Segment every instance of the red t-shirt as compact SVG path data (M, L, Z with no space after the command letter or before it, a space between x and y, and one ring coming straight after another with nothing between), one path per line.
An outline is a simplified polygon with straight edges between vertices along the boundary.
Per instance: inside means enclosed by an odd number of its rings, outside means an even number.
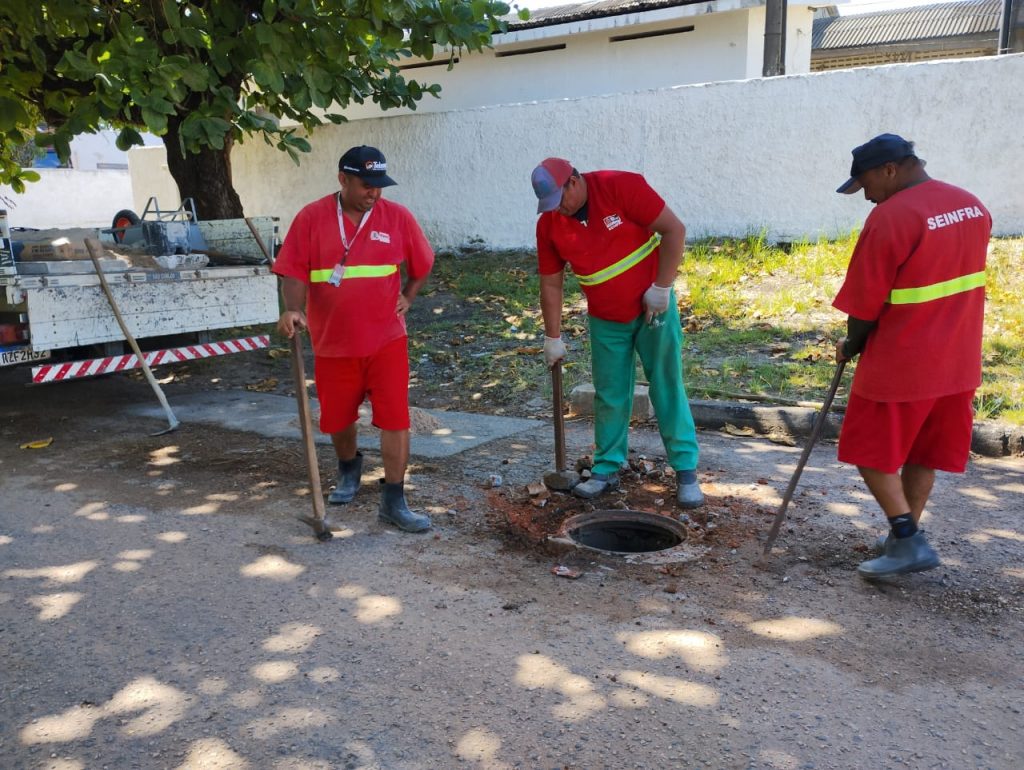
M343 277L338 288L322 280L311 280L311 271L332 270L344 254L339 226L337 194L331 194L304 207L295 218L273 267L275 274L298 279L307 284L306 313L315 355L331 357L363 357L371 355L393 340L406 335L405 318L394 313L402 283L400 270L383 277ZM363 265L404 265L409 279L425 278L433 266L433 251L411 213L399 204L380 198L366 217L359 232L352 238L355 228L348 230L351 248L345 261L346 268Z
M665 203L640 174L618 171L599 171L583 174L587 187L587 224L554 211L541 214L536 229L539 273L543 275L560 273L568 263L577 275L591 275L615 263L646 243L652 236L649 226L663 211ZM649 256L620 275L597 285L581 287L587 299L589 313L600 319L624 323L632 321L643 312L642 296L657 276L659 252L656 248Z
M892 289L920 288L984 271L992 217L978 199L969 192L943 182L931 180L899 192L873 209L857 242L843 286L832 304L839 310L860 319L877 322L866 343L856 370L852 392L870 400L888 402L930 399L974 389L981 384L981 349L984 307L984 286L927 301L893 305L889 300Z

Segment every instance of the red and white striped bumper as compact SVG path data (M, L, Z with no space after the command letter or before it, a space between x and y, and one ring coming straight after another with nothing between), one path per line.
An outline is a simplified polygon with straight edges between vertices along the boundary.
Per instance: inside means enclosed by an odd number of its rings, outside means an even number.
M113 373L141 368L141 364L136 354L120 355L79 361L47 364L32 368L32 383L39 384ZM145 361L150 367L249 351L269 347L269 335L256 336L154 351L144 354Z

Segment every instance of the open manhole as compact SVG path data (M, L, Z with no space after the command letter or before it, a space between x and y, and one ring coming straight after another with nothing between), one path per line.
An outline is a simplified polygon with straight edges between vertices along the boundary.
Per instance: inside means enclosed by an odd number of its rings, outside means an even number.
M684 525L672 518L644 512L625 510L602 510L571 517L564 522L559 539L567 540L580 547L611 554L639 554L665 551L680 545L686 541L687 531Z

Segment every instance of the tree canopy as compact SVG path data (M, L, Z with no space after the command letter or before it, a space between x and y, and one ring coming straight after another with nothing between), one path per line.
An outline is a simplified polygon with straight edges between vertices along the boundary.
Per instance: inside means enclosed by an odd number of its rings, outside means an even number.
M0 180L20 192L35 175L19 166L16 149L29 142L52 147L67 161L72 137L108 126L118 130L117 146L124 150L143 143L141 130L163 138L170 168L183 197L194 197L202 219L242 216L241 205L231 183L230 150L234 143L256 134L296 159L311 148L305 135L324 122L342 123L346 105L373 101L384 109L402 106L414 109L423 95L438 95L439 86L404 79L399 67L403 57L433 58L439 49L452 58L460 49L479 50L488 45L492 32L502 30L509 5L496 0L22 0L0 2Z

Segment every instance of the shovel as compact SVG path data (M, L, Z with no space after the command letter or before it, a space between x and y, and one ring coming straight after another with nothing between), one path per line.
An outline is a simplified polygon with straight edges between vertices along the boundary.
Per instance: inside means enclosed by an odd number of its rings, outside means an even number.
M98 276L101 287L110 305L116 320L119 325L126 340L137 358L147 380L155 394L166 415L169 426L165 429L149 435L158 436L173 432L179 427L180 423L174 414L163 392L155 378L136 340L121 313L118 305L106 279L99 260L103 252L103 246L99 241L87 237L85 244Z
M566 455L564 433L564 419L561 359L551 367L553 398L554 432L555 440L555 471L547 473L544 477L544 484L553 491L569 491L579 483L580 479L577 473L566 469Z
M820 435L842 377L846 362L844 359L837 367L821 410L815 422L800 459L784 495L782 502L771 527L763 551L763 555L768 555L775 541L798 482L813 447Z

